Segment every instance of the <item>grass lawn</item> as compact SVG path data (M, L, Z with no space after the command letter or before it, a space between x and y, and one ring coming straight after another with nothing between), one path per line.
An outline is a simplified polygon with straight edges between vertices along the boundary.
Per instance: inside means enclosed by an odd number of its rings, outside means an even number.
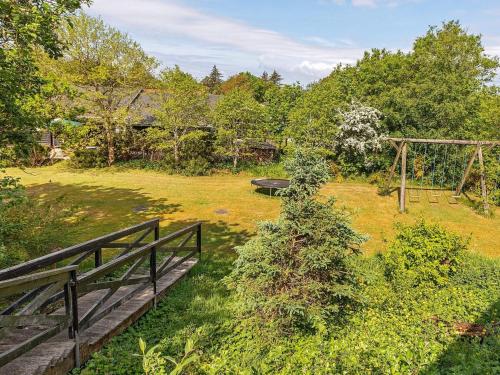
M204 244L206 249L221 251L230 250L234 244L240 243L255 231L256 222L275 218L279 212L279 199L256 192L250 184L250 177L243 175L220 175L205 177L170 176L155 172L116 168L97 170L80 170L67 169L63 163L55 166L25 170L9 169L8 174L20 177L23 183L29 187L30 194L41 199L52 199L61 197L69 205L74 205L78 208L77 213L82 219L64 241L76 243L155 217L161 217L163 230L168 231L188 223L200 220L205 222ZM450 205L443 195L438 204L431 204L424 195L419 203L408 203L408 214L398 214L396 192L388 197L379 196L375 185L348 182L328 184L321 194L336 196L339 206L345 206L352 214L354 227L371 238L364 246L365 253L370 254L386 248L385 242L393 239L396 222L411 223L422 217L438 223L464 236L470 236L470 250L492 257L500 257L500 218L497 214L490 218L483 217L464 204Z
M275 218L279 212L279 199L258 193L250 184L250 176L219 175L207 177L170 176L148 171L129 170L117 168L79 171L67 169L62 165L27 170L9 169L6 173L20 177L32 195L41 199L63 199L67 204L76 206L77 224L61 231L63 245L80 242L153 217L161 217L163 234L196 220L203 220L203 260L159 304L123 333L115 337L80 370L73 370L74 375L120 375L141 374L141 359L137 357L139 337L145 339L149 346L158 344L161 353L178 358L187 339L195 336L201 357L197 373L251 373L237 372L253 363L286 367L286 363L313 363L317 357L333 363L339 358L352 358L348 373L365 373L368 367L375 373L387 373L388 366L397 366L391 373L415 373L414 368L420 368L422 374L450 373L449 368L456 365L458 369L480 366L470 373L480 373L494 362L496 342L494 336L482 346L473 341L456 340L444 327L436 327L427 317L436 314L451 321L489 322L498 320L498 292L493 274L498 268L498 259L491 261L489 276L484 278L484 268L472 268L465 285L426 295L425 303L407 298L403 301L381 280L375 257L367 257L368 269L374 272L365 294L372 302L346 326L332 329L332 339L319 339L315 336L306 336L278 342L272 338L264 347L279 347L270 353L263 351L262 337L239 339L234 323L239 321L233 309L234 298L221 279L230 272L234 256L233 247L244 242L255 230L257 221ZM440 204L431 204L426 200L408 205L409 214L398 214L396 196L380 197L375 186L358 183L330 183L322 190L322 195L334 195L352 214L354 227L372 237L363 247L368 254L384 249L393 236L395 222L409 223L424 217L437 222L463 235L471 235L471 250L495 258L500 258L499 217L483 218L464 204L449 205L444 198ZM330 360L325 353L334 349L347 354ZM227 370L236 361L238 371ZM352 368L362 360L359 372ZM411 371L400 370L406 364ZM442 372L432 372L437 366Z

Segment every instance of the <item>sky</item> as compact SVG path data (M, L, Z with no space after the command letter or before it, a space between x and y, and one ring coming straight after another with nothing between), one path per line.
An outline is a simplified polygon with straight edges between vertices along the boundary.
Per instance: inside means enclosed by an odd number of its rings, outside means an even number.
M328 75L337 63L352 64L363 55L364 51L374 48L409 51L416 37L424 35L431 25L441 25L443 21L458 20L471 33L480 34L487 54L500 56L500 0L197 0L95 0L86 13L95 16L100 16L109 24L128 34L142 45L145 51L158 58L164 68L176 65L200 79L207 74L215 63L225 78L240 71L248 71L259 76L264 71L277 70L287 83L296 82L307 84Z

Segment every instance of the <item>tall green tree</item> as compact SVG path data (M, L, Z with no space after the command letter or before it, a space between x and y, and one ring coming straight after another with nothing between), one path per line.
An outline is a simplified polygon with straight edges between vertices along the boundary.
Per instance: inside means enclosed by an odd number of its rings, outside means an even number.
M358 246L365 241L365 237L354 231L350 226L346 213L333 207L334 199L324 202L317 200L316 195L321 187L329 178L327 162L316 153L305 150L298 150L293 158L286 163L286 169L291 178L289 187L280 191L282 197L282 211L277 221L261 223L256 237L237 249L238 255L234 268L228 280L229 287L235 289L241 301L241 306L245 313L253 316L257 315L268 321L274 321L285 330L295 327L318 328L360 297L357 287L357 271L351 260L359 253Z
M290 123L290 114L297 101L301 96L303 91L299 84L294 85L274 86L268 89L265 94L265 102L268 115L270 134L281 147L284 146L287 136L286 132Z
M270 83L248 72L242 72L228 78L221 86L221 93L226 94L232 91L237 89L246 91L250 93L259 103L263 103L266 90L270 87Z
M298 100L288 116L289 124L286 130L286 135L294 139L297 144L318 149L325 155L332 153L335 146L335 137L338 132L338 127L341 121L341 117L339 109L347 105L344 101L344 88L341 81L329 78L312 85L309 88Z
M220 86L223 82L222 78L222 74L218 69L216 65L214 65L209 75L205 77L202 81L202 84L206 86L211 94L218 94L220 90Z
M233 163L233 167L236 168L240 159L244 155L247 144L249 140L257 138L263 138L265 133L266 120L265 111L262 105L255 100L251 94L247 91L239 89L235 89L230 92L219 100L212 114L214 123L217 129L216 150L219 155L231 158Z
M269 77L269 81L275 84L275 85L279 85L280 84L282 80L282 76L275 70L273 70L273 71Z
M410 68L414 75L413 79L408 83L408 98L411 104L410 110L414 117L414 127L419 134L454 137L462 137L467 128L477 121L480 108L480 93L485 84L491 81L498 66L498 59L490 58L484 54L484 48L481 42L481 36L467 33L458 22L453 21L444 24L441 28L431 27L425 36L418 38L414 44Z
M382 114L382 131L397 136L460 138L477 138L480 132L474 130L480 120L481 98L483 91L491 81L498 66L498 59L485 55L480 36L467 33L457 21L445 22L441 27L431 27L427 33L416 40L412 50L407 53L375 49L368 52L353 66L339 66L326 78L311 86L291 113L291 134L299 143L310 144L331 151L330 139L337 133L341 118L337 115L345 110L354 99L379 110Z
M149 129L149 138L162 145L163 151L172 152L174 159L175 168L179 167L181 157L180 152L183 141L192 133L196 131L201 125L206 125L209 110L208 103L208 95L206 87L200 84L190 75L181 71L177 65L174 69L168 69L162 72L161 77L161 86L164 91L161 107L155 114L156 119L155 124L156 126Z
M83 4L89 2L84 0L27 0L23 1L13 0L1 0L0 5L0 150L5 151L7 145L12 145L17 153L22 153L34 139L34 134L37 127L43 125L43 117L38 116L36 98L40 93L43 82L36 67L33 56L34 49L40 48L44 50L51 59L61 57L64 46L58 34L61 24Z
M98 140L106 149L108 165L113 164L116 158L116 132L124 131L129 119L128 104L132 101L135 94L142 88L155 83L153 72L157 65L156 60L145 53L139 44L118 30L105 24L100 18L94 18L84 14L80 15L71 19L71 23L62 31L62 38L68 47L64 53L61 67L69 76L72 83L78 87L81 93L81 102L85 107L89 126L95 128L97 134L104 136Z

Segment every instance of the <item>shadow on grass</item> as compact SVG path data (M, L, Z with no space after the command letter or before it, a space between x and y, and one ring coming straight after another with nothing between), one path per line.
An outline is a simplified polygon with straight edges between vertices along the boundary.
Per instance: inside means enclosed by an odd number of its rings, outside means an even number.
M63 198L67 204L75 206L75 210L78 221L78 229L72 237L72 244L100 236L158 216L176 213L182 211L180 204L169 202L165 199L154 199L149 196L139 189L121 188L114 188L83 184L73 184L69 185L57 183L46 183L29 187L29 194L35 199L42 201L56 197Z
M141 359L135 355L138 351L138 339L143 338L149 346L159 344L159 350L165 355L176 357L182 352L187 338L194 336L198 339L197 347L205 353L213 349L214 339L224 328L224 323L233 320L230 294L222 280L230 271L235 258L234 247L242 244L249 238L249 233L237 229L219 220L218 222L202 222L202 259L189 273L186 278L180 281L159 303L156 309L150 311L122 334L116 337L89 361L82 373L87 374L142 374ZM175 222L162 229L162 235L191 223L185 222Z
M470 337L466 335L457 338L436 361L420 372L421 375L450 374L474 374L489 375L498 374L500 370L500 329L499 325L500 317L500 300L498 300L488 308L482 315L470 328L475 332L470 331L465 333L480 333L483 326L487 334L483 337Z

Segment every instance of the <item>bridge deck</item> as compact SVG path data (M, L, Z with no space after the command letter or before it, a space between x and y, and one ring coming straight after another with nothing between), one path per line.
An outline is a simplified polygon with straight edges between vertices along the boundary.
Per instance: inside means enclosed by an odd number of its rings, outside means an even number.
M81 363L87 361L93 353L99 350L114 336L122 332L137 320L154 305L154 297L152 287L150 286L142 290L138 290L128 301L113 310L88 328L80 332L79 345ZM65 374L75 366L74 354L75 344L73 340L68 339L67 331L63 331L49 340L40 344L33 349L0 368L0 375L54 375ZM157 298L163 297L169 288L186 274L197 262L197 258L189 258L157 281ZM30 327L29 329L15 329L0 338L0 350L6 350L10 346L28 336L32 336L37 328ZM97 290L78 298L78 310L82 314L90 308L107 290ZM139 286L134 285L130 286L122 286L99 310L103 310L117 300Z

